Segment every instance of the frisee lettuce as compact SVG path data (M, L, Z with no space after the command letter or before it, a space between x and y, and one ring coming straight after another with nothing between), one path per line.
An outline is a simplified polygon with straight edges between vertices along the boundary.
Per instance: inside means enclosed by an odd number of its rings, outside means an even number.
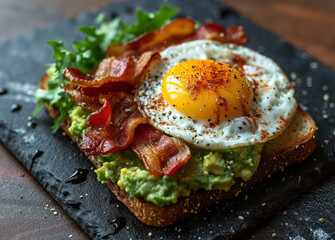
M145 13L140 8L136 9L137 21L129 26L118 17L110 21L106 21L104 14L100 14L95 21L100 27L88 27L82 26L77 29L86 35L83 41L72 41L73 50L67 49L62 41L50 41L46 42L54 49L53 57L55 61L53 64L49 64L48 74L50 79L47 83L47 90L38 89L35 96L37 101L37 105L33 113L35 115L43 108L44 104L55 105L59 109L60 117L54 123L51 129L54 134L57 131L68 115L68 112L74 104L70 97L66 95L62 86L70 82L63 76L63 70L68 67L75 68L85 73L87 73L97 65L100 61L106 57L105 51L110 44L117 44L129 41L144 33L152 32L169 23L171 18L180 11L178 8L171 7L164 3L159 11L151 13Z

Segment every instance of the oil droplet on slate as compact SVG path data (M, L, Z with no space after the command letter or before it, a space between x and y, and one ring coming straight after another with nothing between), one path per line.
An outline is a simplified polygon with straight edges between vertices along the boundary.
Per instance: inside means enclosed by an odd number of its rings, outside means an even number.
M125 9L125 12L128 14L132 14L134 11L132 7L131 6L127 6Z
M34 129L37 125L38 124L34 121L30 121L27 123L27 127L32 128Z
M83 182L87 180L87 175L88 177L89 170L85 169L77 169L62 185L59 192L59 196L60 196L63 186L68 183L74 184L78 184Z
M116 12L112 12L110 15L110 20L112 20L118 17L119 16Z
M8 93L7 89L3 88L0 87L0 95L4 95Z
M221 19L229 16L230 15L238 15L235 11L229 8L223 8L219 10L217 14L217 17Z
M85 181L86 179L87 181L87 175L88 177L89 170L85 169L79 169L75 171L65 182L65 184L67 183L78 184Z
M35 151L32 157L32 162L31 162L29 170L32 171L33 164L34 164L36 159L41 156L44 152L40 150L35 150Z
M35 150L35 152L32 158L32 160L34 160L41 156L44 152L40 150Z
M109 238L107 237L109 236L117 233L126 226L126 218L122 217L117 217L111 221L109 221L111 228L112 228L110 233L104 236L103 239Z
M16 112L21 110L21 105L17 104L13 104L13 106L12 104L10 108L11 112Z

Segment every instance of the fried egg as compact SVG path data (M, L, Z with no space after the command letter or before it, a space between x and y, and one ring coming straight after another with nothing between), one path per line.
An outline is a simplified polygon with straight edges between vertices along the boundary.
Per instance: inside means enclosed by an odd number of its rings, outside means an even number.
M146 118L151 125L169 135L180 138L189 143L201 148L216 150L220 150L266 142L283 132L294 116L297 106L293 90L287 77L276 63L269 58L258 53L246 47L206 40L196 40L167 48L161 52L161 59L152 65L144 74L136 91L136 98L140 111Z

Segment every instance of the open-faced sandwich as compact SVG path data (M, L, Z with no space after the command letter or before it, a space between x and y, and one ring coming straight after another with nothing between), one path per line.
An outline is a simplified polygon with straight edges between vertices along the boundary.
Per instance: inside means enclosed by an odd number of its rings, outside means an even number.
M303 161L311 154L315 146L316 127L312 118L298 106L294 96L294 91L287 77L276 63L267 57L244 46L249 40L241 26L232 26L225 29L213 23L199 24L188 18L170 19L178 10L164 5L161 10L153 14L146 14L138 10L138 22L127 27L119 18L106 22L99 16L100 28L79 28L88 35L83 42L74 42L74 51L68 51L61 42L48 42L55 50L55 61L42 78L36 95L39 103L36 112L44 106L48 109L50 116L56 120L53 131L61 127L78 145L95 165L98 180L107 184L116 196L144 223L154 226L167 226L195 213L211 204L217 203L242 191L290 165Z

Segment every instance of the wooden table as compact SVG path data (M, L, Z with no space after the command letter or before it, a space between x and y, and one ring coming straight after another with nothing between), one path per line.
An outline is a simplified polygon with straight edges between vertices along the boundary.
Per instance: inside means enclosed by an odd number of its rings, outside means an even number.
M19 162L0 142L0 239L89 239L86 235L66 213L60 207ZM275 0L271 1L259 0L250 1L246 0L221 0L226 4L275 34L299 47L312 56L317 58L335 69L335 31L333 31L335 24L335 1L331 0L316 1L312 0ZM59 0L55 1L49 0L0 0L0 42L64 18L77 16L83 12L95 10L113 1L114 0Z

